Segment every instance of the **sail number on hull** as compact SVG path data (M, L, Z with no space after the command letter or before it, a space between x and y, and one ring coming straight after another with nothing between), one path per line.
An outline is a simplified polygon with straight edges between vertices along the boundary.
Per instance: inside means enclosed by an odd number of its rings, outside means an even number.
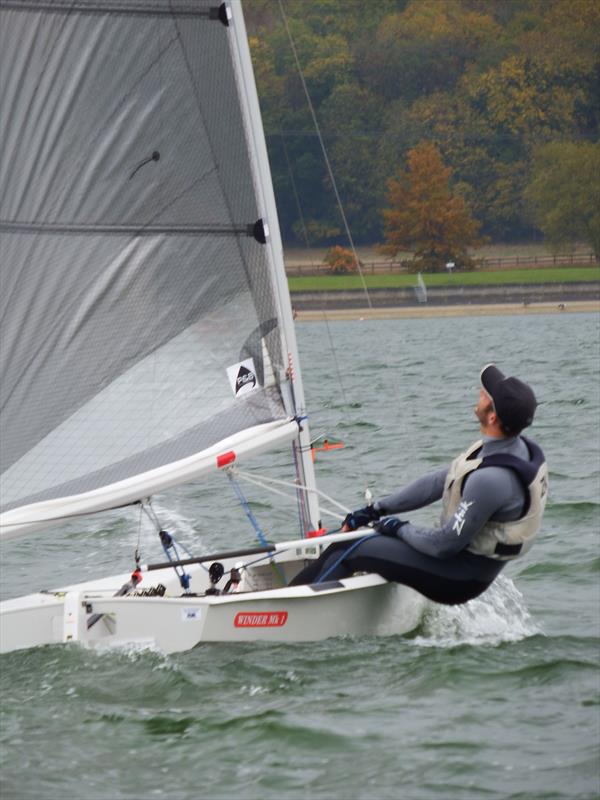
M234 626L238 628L271 627L280 627L286 624L288 617L288 611L272 611L270 612L241 612L237 613L234 619Z

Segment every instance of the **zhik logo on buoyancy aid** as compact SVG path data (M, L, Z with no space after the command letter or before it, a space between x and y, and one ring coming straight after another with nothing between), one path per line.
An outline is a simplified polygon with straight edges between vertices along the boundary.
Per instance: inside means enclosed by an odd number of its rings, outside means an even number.
M465 518L469 507L473 505L474 501L469 502L462 500L455 512L454 517L454 523L451 529L456 532L457 536L461 535L463 527L465 523Z
M236 397L247 394L260 387L253 359L250 358L226 368L230 384L233 392Z

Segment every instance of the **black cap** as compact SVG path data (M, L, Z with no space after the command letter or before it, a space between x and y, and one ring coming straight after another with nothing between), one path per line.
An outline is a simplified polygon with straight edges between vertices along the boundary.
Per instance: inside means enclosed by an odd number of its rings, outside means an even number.
M536 399L533 391L527 384L514 377L507 377L493 364L489 364L481 371L481 384L492 399L496 413L507 433L515 435L532 423L537 405Z

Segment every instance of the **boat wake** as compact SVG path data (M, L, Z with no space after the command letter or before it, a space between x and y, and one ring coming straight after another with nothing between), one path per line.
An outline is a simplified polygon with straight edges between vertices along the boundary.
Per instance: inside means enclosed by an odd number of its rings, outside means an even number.
M428 647L454 647L465 644L474 645L497 645L507 642L516 642L541 633L541 629L532 617L526 607L523 596L509 578L501 575L482 596L460 606L444 606L430 604L425 611L422 622L420 635L413 640L416 645Z

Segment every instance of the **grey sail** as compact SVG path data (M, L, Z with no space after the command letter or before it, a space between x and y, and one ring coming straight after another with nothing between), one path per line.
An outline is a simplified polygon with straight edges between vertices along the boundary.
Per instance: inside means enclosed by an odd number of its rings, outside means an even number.
M0 119L2 142L0 169L0 362L1 366L0 421L1 508L3 512L45 503L40 518L61 518L59 499L98 492L142 474L158 472L258 426L294 433L289 421L295 410L287 397L287 352L296 352L282 321L282 313L263 225L265 213L252 164L252 133L239 96L245 94L236 71L236 42L227 23L227 9L210 0L99 0L55 1L3 0L0 4ZM142 483L119 494L106 493L88 509L99 510L166 483Z

